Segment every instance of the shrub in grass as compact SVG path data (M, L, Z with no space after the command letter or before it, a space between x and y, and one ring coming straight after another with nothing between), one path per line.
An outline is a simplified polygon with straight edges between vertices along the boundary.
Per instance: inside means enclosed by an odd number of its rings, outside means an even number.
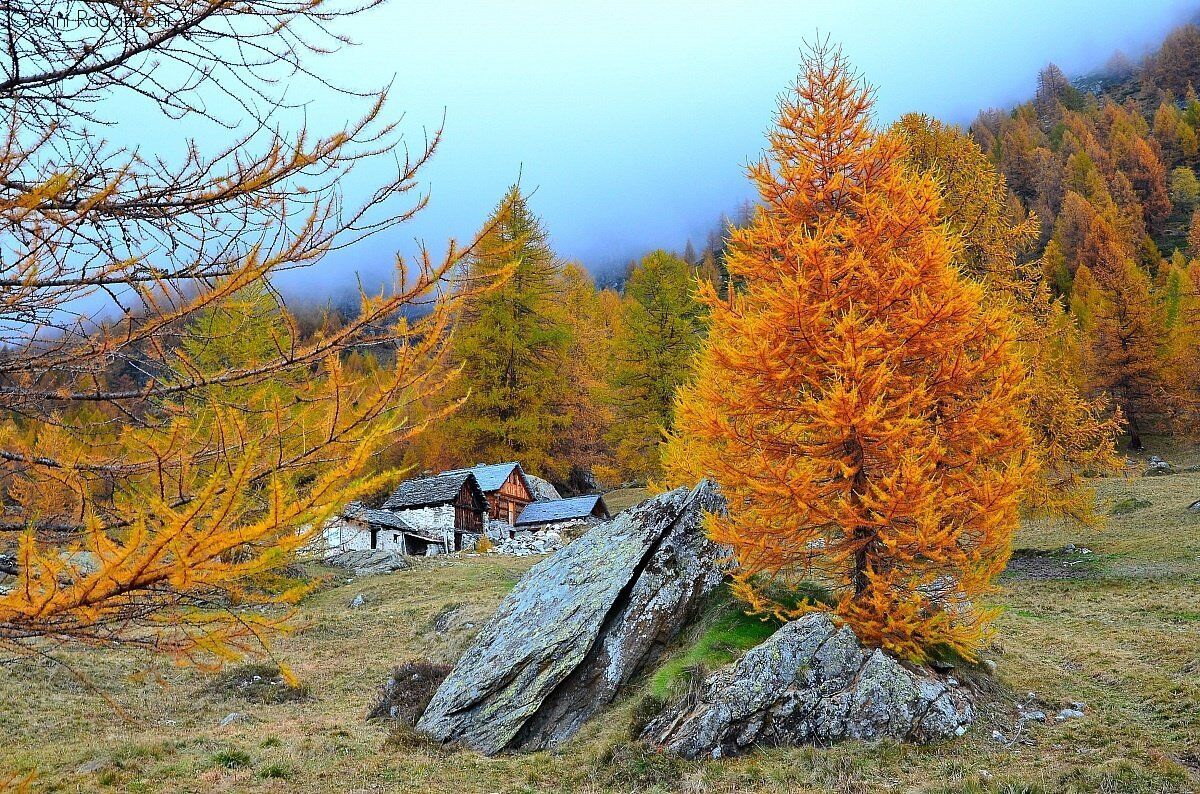
M396 723L382 745L385 751L407 751L417 749L423 750L438 754L451 754L457 751L457 745L452 744L444 745L427 735L416 731L412 725L405 723Z
M248 767L251 763L251 759L249 755L243 751L231 748L219 752L213 755L209 760L209 765L215 767L220 767L228 769L234 769Z
M308 687L304 685L291 686L277 666L264 664L250 664L232 668L218 675L205 689L210 694L232 697L259 704L274 704L307 699L309 695Z
M1110 510L1110 514L1115 515L1127 514L1152 506L1151 502L1135 497L1130 497L1118 501L1113 504Z
M272 763L260 769L258 773L259 777L265 779L289 779L292 775L292 770L286 765L279 763Z
M376 701L368 713L367 719L395 719L406 725L415 725L439 686L452 670L449 666L435 663L425 658L404 663L395 668L382 688Z

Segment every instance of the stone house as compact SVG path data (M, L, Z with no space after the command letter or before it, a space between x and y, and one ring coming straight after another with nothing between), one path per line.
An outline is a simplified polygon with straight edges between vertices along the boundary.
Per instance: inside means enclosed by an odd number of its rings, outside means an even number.
M530 503L521 513L514 526L517 532L553 529L560 532L583 527L602 521L607 520L611 517L602 495L587 495L575 497Z
M525 508L537 500L534 487L518 462L506 462L497 464L481 464L469 469L452 470L443 474L453 474L469 472L475 477L487 501L488 507L486 523L499 522L512 527ZM489 527L488 535L498 534Z
M405 553L428 553L430 544L440 544L444 551L457 551L472 547L484 530L484 517L489 505L476 478L469 470L459 470L403 481L383 504L381 512L390 513L407 527L397 531L405 544ZM409 548L423 548L424 551L409 552Z
M584 526L610 517L602 497L596 495L561 499L552 484L525 473L519 463L509 462L448 471L407 480L399 484L377 510L356 502L347 505L340 516L328 522L323 533L323 552L328 555L346 551L384 550L409 555L426 555L474 549L484 532L496 542L544 540L547 550L562 540L557 531Z

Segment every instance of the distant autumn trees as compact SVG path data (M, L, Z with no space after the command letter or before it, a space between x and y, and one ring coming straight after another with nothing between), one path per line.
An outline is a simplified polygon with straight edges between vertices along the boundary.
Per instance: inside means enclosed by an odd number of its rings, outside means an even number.
M314 71L318 55L339 44L336 21L360 7L325 4L170 0L150 7L90 6L101 20L83 39L55 24L55 4L39 1L6 10L7 44L0 58L0 219L0 494L5 502L0 535L16 556L16 579L0 598L0 646L6 654L45 653L49 643L133 643L187 658L223 659L259 643L283 621L299 591L265 584L344 501L386 484L371 472L375 453L419 435L423 424L409 421L413 405L432 405L443 388L452 297L441 287L470 246L397 264L395 285L385 293L361 295L354 318L301 333L282 303L272 278L408 220L425 205L415 180L440 140L436 134L406 160L384 93L363 98L360 116L347 126L318 130L297 125L280 86L323 83ZM120 99L150 119L174 119L183 145L158 152L150 139L134 151L111 144L109 107ZM361 205L346 201L338 186L347 175L370 169L375 185ZM353 359L360 344L387 352L369 367ZM433 308L420 321L405 318L416 305Z
M1082 473L1114 472L1121 465L1114 448L1114 438L1120 427L1105 400L1091 395L1077 355L1083 340L1079 329L1050 285L1060 265L1029 258L1039 233L1038 221L1008 190L1004 177L965 132L927 117L912 114L903 117L891 130L906 144L906 160L919 172L928 174L938 183L942 200L939 213L959 240L955 261L962 272L983 284L990 300L1010 306L1017 325L1017 349L1026 367L1027 414L1034 441L1030 454L1038 469L1023 498L1027 508L1093 522L1094 492L1084 484Z
M1017 348L1020 327L1007 301L987 299L984 287L966 277L954 264L958 238L942 221L938 183L912 172L902 138L870 130L871 93L838 52L820 44L806 57L804 74L782 97L765 159L749 167L762 203L748 227L734 232L726 264L743 288L728 297L702 286L701 299L710 313L710 329L693 379L680 392L667 464L674 478L688 480L703 472L715 476L730 504L729 515L711 517L710 535L733 548L738 564L734 588L756 610L789 618L818 607L796 600L794 588L807 578L833 588L836 614L864 639L905 657L922 658L937 644L971 655L981 639L989 613L976 600L1005 565L1023 491L1035 473L1026 414L1028 368Z
M445 424L440 437L459 466L518 459L532 473L549 474L552 464L549 450L568 425L563 400L570 385L566 377L572 334L560 315L562 286L559 276L560 264L549 246L548 236L517 187L512 187L495 211L459 282L462 288L479 292L463 305L454 340L453 359L462 376L456 388L464 405Z
M1194 218L1200 193L1195 169L1200 166L1200 103L1195 92L1196 66L1200 61L1200 29L1188 24L1174 31L1146 62L1100 75L1097 93L1081 91L1052 66L1041 74L1036 99L1007 113L981 113L969 132L1000 171L1024 209L1038 218L1042 230L1020 260L1042 263L1045 282L1070 311L1063 327L1071 336L1059 356L1065 373L1078 382L1085 400L1101 399L1120 412L1110 416L1125 423L1131 448L1140 449L1145 433L1195 432L1196 400L1180 373L1194 368L1193 356L1178 342L1189 334L1177 306L1191 294L1189 275L1200 237Z

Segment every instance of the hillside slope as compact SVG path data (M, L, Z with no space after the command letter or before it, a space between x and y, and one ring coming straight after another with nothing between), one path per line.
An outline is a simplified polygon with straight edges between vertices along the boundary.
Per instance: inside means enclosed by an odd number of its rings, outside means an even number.
M406 741L388 743L388 728L362 720L379 686L395 663L420 657L451 663L487 615L533 561L492 556L424 561L412 571L351 581L341 578L302 604L309 625L274 648L309 688L310 699L268 705L250 704L232 692L211 693L211 676L162 664L148 669L146 656L113 651L70 655L68 661L100 690L92 693L64 669L46 662L21 662L0 680L0 727L7 740L0 772L35 772L46 790L195 791L369 791L478 792L513 791L879 791L1200 791L1200 513L1186 509L1200 497L1200 472L1157 478L1109 478L1100 483L1103 513L1120 504L1105 530L1081 531L1046 522L1028 522L1017 539L1019 553L996 599L1007 607L989 655L998 662L997 702L964 740L940 747L841 746L830 749L767 750L743 759L687 763L647 753L627 741L639 690L558 752L492 759ZM1052 713L1076 701L1085 704L1085 718L1013 731L1013 701ZM1160 445L1151 449L1178 463L1200 462L1200 456ZM218 723L235 711L249 716L222 728ZM1061 554L1067 543L1093 553ZM367 604L354 610L347 606L361 592Z

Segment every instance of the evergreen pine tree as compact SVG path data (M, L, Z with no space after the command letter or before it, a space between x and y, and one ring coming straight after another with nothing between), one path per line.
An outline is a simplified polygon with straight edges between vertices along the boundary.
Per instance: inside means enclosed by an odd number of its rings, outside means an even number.
M492 215L486 233L462 276L466 285L484 290L467 301L455 331L453 359L462 370L457 393L464 404L443 427L443 441L459 465L518 460L532 473L555 478L567 474L554 468L551 451L557 435L567 423L562 404L568 387L566 362L572 337L559 308L561 293L560 269L540 220L532 213L519 189L514 185Z
M677 387L688 377L691 359L704 334L703 309L695 299L696 279L692 268L682 259L661 250L646 255L632 272L625 286L625 314L620 332L616 340L611 382L616 418L609 434L619 467L626 477L641 479L655 476L660 470L659 446L664 432L672 427L674 397Z

